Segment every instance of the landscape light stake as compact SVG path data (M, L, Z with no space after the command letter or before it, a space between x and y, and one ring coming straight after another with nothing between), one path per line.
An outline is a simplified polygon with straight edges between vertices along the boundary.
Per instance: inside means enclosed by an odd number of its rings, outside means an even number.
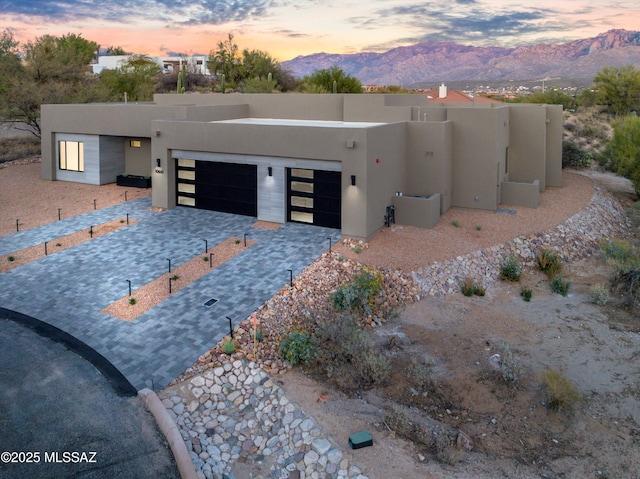
M167 258L168 264L168 272L171 273L171 259Z
M97 209L96 202L98 200L94 199L93 202L94 206L94 210L95 210Z
M169 294L172 294L172 279L174 278L170 277L169 278Z
M16 219L16 231L19 232L19 219Z
M332 249L332 239L331 237L327 237L327 238L329 241L329 252L330 256L332 252L331 247Z
M47 247L47 243L49 243L45 241L44 244L44 246L45 256L49 255L48 254Z
M229 320L229 325L230 335L232 339L234 338L233 331L232 323L232 319L228 316L225 318Z
M125 280L128 282L129 296L133 295L132 294L131 285L131 281L129 280Z
M290 269L286 270L290 273L290 287L293 288L293 273L292 269Z
M209 252L208 251L208 241L205 239L202 240L205 242L205 253Z
M127 191L125 190L124 194L125 202L127 201Z
M126 216L126 223L128 226L129 222L129 213L127 213Z
M244 247L247 247L247 233L245 233L244 236Z
M62 208L58 208L58 220L61 220L61 212Z
M212 268L212 259L214 255L214 253L209 253L209 260L210 268Z
M91 239L93 236L93 227L91 224L89 232L90 236Z

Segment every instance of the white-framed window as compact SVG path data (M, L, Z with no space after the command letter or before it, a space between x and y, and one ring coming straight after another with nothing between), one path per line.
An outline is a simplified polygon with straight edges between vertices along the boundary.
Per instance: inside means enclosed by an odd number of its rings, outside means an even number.
M58 142L59 150L59 166L60 170L84 172L84 142L63 140Z

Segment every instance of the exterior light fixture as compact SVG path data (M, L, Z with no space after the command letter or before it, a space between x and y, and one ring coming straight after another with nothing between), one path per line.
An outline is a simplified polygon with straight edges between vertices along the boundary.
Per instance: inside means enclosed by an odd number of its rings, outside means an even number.
M268 168L268 176L272 177L273 175L273 169L270 165Z
M161 159L159 158L156 159L157 167L160 168L161 166Z
M351 175L351 185L354 186L356 185L356 177L355 175Z

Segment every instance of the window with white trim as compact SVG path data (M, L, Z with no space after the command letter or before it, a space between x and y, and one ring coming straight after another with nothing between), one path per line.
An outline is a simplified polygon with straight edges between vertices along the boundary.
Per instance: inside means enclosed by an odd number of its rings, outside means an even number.
M62 170L84 172L84 142L63 140L58 142L59 150L59 169Z

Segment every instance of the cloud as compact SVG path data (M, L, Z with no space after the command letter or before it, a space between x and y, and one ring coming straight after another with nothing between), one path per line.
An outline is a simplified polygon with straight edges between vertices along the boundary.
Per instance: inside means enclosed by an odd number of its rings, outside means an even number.
M35 17L44 18L54 22L60 22L88 18L125 23L142 20L154 20L171 24L186 25L216 25L236 21L240 21L265 15L272 4L272 0L202 0L198 1L178 0L112 0L108 2L93 2L89 0L28 0L12 1L0 0L0 12L25 17Z

